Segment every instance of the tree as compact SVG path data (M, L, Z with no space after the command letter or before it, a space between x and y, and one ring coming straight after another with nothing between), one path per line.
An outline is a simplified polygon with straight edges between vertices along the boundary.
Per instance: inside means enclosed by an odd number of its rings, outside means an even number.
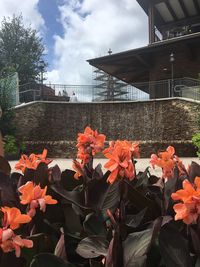
M0 34L0 69L1 77L6 75L3 71L9 67L15 69L19 76L19 82L21 85L26 83L33 82L37 81L39 75L41 71L41 66L40 62L42 58L44 51L44 45L42 44L42 40L39 36L36 30L35 30L30 27L25 27L23 23L23 19L22 15L17 16L13 14L13 17L4 18L1 23ZM47 65L45 62L45 68Z
M14 72L12 68L3 69L5 74L5 71L7 76L1 79L0 80L0 108L2 112L2 116L0 116L0 131L3 135L4 136L8 134L10 135L15 133L15 127L12 121L13 121L13 109L11 108L13 105L13 98L12 94L13 94L12 84L13 80L12 81L13 72Z

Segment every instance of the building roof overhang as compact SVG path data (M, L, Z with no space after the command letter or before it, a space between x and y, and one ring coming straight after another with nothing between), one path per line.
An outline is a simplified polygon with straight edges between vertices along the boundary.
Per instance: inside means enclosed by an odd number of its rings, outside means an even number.
M184 46L190 48L193 43L200 43L200 33L191 34L174 38L169 39L157 42L144 47L139 48L118 53L102 57L87 60L89 64L97 68L102 70L111 75L121 80L130 84L133 84L138 82L142 82L149 81L149 74L155 58L157 54L161 51L165 53L176 53L177 47ZM184 78L184 72L183 75Z
M148 16L149 12L149 6L152 5L154 6L154 18L155 26L156 26L158 30L163 31L161 30L170 28L169 29L173 26L182 26L195 24L199 24L200 22L200 0L137 0L137 1L143 9Z

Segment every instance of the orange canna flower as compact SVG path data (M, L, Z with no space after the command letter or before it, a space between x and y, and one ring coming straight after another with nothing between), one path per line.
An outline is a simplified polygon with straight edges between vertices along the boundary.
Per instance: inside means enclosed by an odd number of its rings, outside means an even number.
M111 172L107 180L108 182L112 184L113 182L119 178L123 178L125 177L129 179L130 180L134 179L135 175L135 172L133 164L131 159L132 155L130 146L128 144L127 146L127 141L118 141L114 144L112 143L110 148L104 150L103 152L106 158L110 159L109 160L104 166L106 168Z
M200 205L197 207L195 203L177 203L179 204L175 204L173 208L176 213L175 218L175 220L184 220L182 221L186 224L196 223L197 219L199 215L200 207Z
M72 168L73 166L73 168L76 172L74 176L74 178L78 180L80 176L83 176L83 164L82 164L76 160L73 160Z
M117 145L119 145L125 149L130 150L132 157L135 157L139 158L140 157L139 148L139 144L138 142L134 143L132 143L126 140L123 141L119 140L115 141L117 142L113 141L110 141L109 143L109 147L105 149L104 148L103 154L104 152L104 155L108 153L112 153L112 152Z
M15 235L13 231L10 229L2 230L1 228L1 239L0 246L2 250L6 253L10 252L14 250L15 250L15 253L16 257L20 257L21 252L21 248L25 247L30 248L34 247L33 246L33 241L31 240L26 239L22 239L19 235Z
M13 230L14 230L20 227L20 223L21 224L27 223L31 221L31 217L30 216L25 214L21 214L21 211L18 209L14 207L12 208L6 207L2 207L1 210L4 214L3 223L2 223L4 228L8 228L9 227Z
M184 180L183 183L183 189L181 189L172 194L171 196L173 200L179 200L183 202L175 204L173 208L176 213L175 218L175 220L183 220L183 222L187 224L196 223L198 216L199 218L200 212L200 177L196 177L194 181L194 184L191 184L188 180Z
M18 163L16 163L15 168L15 169L20 170L24 173L26 168L33 169L35 170L40 163L43 162L48 165L48 164L52 162L52 160L46 159L47 153L47 149L44 149L42 154L38 154L38 155L33 153L29 156L23 154L20 159Z
M3 228L0 228L0 246L2 250L6 253L15 250L16 257L19 257L21 252L21 247L25 247L29 248L33 247L33 241L27 239L23 239L18 235L17 235L12 231L20 226L20 224L29 222L31 220L30 216L26 215L21 215L21 212L16 208L11 208L5 207L1 209L4 214L3 223Z
M39 207L41 211L45 212L47 203L48 204L56 204L57 202L57 200L53 199L52 198L50 195L46 195L47 187L47 185L43 190L39 185L35 185L35 187L32 181L31 183L30 181L18 189L19 191L22 195L20 196L21 202L23 205L29 204L30 209L28 213L31 216L29 217L33 217L34 216L36 212L36 208Z
M90 127L86 127L84 131L84 133L79 133L78 135L77 142L78 142L76 146L78 148L78 152L77 157L82 160L84 164L88 163L90 157L95 155L95 154L99 153L104 146L104 144L106 136L102 134L98 134L97 130L93 131Z
M157 155L152 153L150 163L151 163L153 168L155 168L155 166L162 168L163 176L163 178L172 178L175 165L177 165L178 168L180 173L185 173L186 170L183 164L179 158L175 155L175 151L174 147L170 146L165 150L167 151L161 152Z

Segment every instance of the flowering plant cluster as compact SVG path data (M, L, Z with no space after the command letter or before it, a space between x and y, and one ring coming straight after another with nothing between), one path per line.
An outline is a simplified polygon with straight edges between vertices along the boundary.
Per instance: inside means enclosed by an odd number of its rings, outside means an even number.
M0 266L33 267L41 266L46 267L52 266L75 267L171 267L175 266L190 267L200 266L200 166L193 161L187 169L175 153L174 147L170 146L164 151L151 155L150 164L153 168L161 168L162 177L151 175L149 165L144 172L137 171L137 160L140 160L139 142L132 142L125 140L111 141L108 147L104 147L106 137L87 126L83 133L78 133L77 144L77 158L73 160L72 165L73 170L67 169L62 172L57 165L49 167L50 160L46 158L47 150L38 155L33 154L29 156L23 155L15 167L19 172L10 174L10 167L6 159L0 158L1 215L0 236ZM94 166L93 157L100 152L107 160L104 166L104 173L101 165Z

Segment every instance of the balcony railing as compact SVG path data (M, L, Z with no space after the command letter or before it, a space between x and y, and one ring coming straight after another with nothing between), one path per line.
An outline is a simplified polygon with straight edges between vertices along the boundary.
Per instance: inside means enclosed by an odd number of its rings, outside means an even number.
M182 78L178 79L170 80L155 81L140 83L136 83L132 86L127 84L120 88L115 87L106 89L105 88L101 88L96 85L71 85L49 84L29 84L20 86L20 91L19 95L20 103L40 100L47 101L69 101L73 93L76 95L78 102L90 102L123 101L138 101L151 99L156 98L181 97L188 98L196 100L200 100L200 81L195 79L189 78Z

